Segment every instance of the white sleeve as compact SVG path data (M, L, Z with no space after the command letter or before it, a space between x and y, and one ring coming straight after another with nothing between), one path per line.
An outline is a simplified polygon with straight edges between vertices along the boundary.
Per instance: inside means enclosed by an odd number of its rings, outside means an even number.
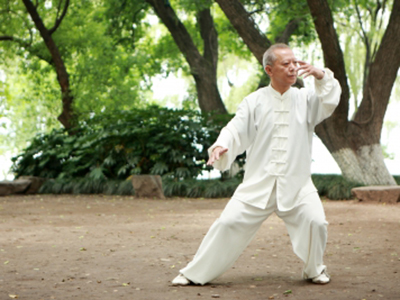
M208 150L209 155L211 154L212 150L218 146L229 149L226 153L221 156L219 160L214 163L215 168L221 171L225 171L229 169L231 165L238 155L242 154L253 142L256 132L254 124L254 110L250 106L247 100L245 98L239 106L235 116L221 131L217 140Z
M315 126L331 115L334 111L339 103L341 92L341 88L339 82L335 79L332 71L326 68L324 68L325 74L323 78L319 80L315 78L315 93L309 95L309 109L308 122L314 126Z

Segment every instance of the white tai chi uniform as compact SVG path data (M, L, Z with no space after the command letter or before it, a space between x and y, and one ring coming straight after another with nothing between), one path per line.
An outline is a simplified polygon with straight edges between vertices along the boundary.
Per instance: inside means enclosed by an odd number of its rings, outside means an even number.
M187 266L180 271L185 277L195 283L204 284L218 277L232 265L250 242L265 219L274 212L284 220L291 239L294 251L304 262L303 278L312 278L317 276L325 269L323 258L327 237L327 224L323 208L311 178L311 154L313 133L316 125L332 114L339 102L341 91L340 85L329 69L325 69L325 76L320 80L315 79L315 92L304 88L300 89L292 87L282 95L270 86L260 89L246 97L239 106L236 115L222 130L216 142L209 148L209 154L217 145L229 150L214 163L214 167L222 171L227 170L238 155L246 151L247 155L244 178L219 218L214 223L205 237L194 258Z

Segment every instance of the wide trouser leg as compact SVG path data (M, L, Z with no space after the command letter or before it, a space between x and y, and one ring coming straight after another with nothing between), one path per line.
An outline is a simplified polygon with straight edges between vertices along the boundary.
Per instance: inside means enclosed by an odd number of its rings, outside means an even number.
M219 276L231 267L251 241L264 220L274 211L276 206L275 197L271 197L269 204L266 209L260 209L249 205L237 200L231 199L228 203L221 215L213 224L204 238L193 260L184 268L180 272L188 279L197 284L204 284L211 281Z
M303 275L304 279L313 278L319 275L326 267L323 263L323 255L325 250L327 239L327 230L328 222L326 221L323 206L317 192L313 192L302 199L301 200L299 205L287 212L277 212L277 215L284 220L286 226L291 239L293 249L296 255L304 262Z

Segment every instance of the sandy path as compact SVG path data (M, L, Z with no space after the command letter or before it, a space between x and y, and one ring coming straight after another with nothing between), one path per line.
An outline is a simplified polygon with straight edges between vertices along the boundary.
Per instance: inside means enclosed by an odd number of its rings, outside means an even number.
M201 239L226 204L227 199L172 199L164 201L112 196L35 195L31 196L13 196L0 198L0 299L96 299L172 299L299 299L303 300L322 299L328 300L355 299L400 299L400 238L400 205L368 204L351 201L323 201L329 223L329 237L325 260L333 282L324 286L313 285L300 279L302 264L293 253L284 223L274 215L264 224L254 240L239 259L233 268L215 281L205 286L172 287L170 281L191 258L199 245Z

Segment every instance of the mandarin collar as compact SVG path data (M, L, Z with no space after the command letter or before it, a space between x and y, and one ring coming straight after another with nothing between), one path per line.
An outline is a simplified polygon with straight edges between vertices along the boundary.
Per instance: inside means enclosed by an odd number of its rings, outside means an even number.
M282 94L275 90L271 85L272 84L268 85L268 91L275 97L279 99L283 99L282 100L287 98L291 95L290 94L292 88L290 87L286 92Z

